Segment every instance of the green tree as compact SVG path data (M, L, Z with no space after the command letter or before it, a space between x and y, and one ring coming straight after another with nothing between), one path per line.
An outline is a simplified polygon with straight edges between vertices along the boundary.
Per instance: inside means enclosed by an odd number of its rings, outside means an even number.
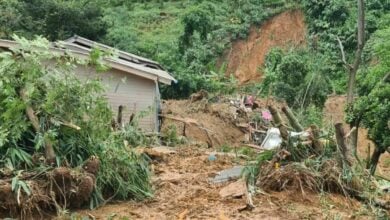
M104 37L108 25L103 20L103 8L96 1L80 0L82 1L64 0L12 0L10 1L0 1L0 8L1 15L0 22L1 26L0 33L4 37L11 38L12 34L17 33L27 37L31 38L35 35L40 35L44 36L50 40L62 40L76 34L94 40Z
M368 137L374 142L376 146L371 158L370 167L371 173L374 174L381 154L385 153L388 149L390 145L390 63L390 44L388 40L390 36L390 29L387 25L385 28L377 31L369 43L369 46L372 51L371 54L373 59L376 60L375 65L370 66L366 72L363 72L362 76L359 80L359 97L348 112L348 121L358 121L362 123L362 125L368 129Z
M312 104L322 107L327 95L331 90L331 85L327 76L329 69L323 65L326 61L326 58L319 54L307 49L292 48L286 52L277 48L270 51L266 58L265 71L266 75L263 86L265 91L271 91L276 97L284 99L291 107L298 108L306 107Z

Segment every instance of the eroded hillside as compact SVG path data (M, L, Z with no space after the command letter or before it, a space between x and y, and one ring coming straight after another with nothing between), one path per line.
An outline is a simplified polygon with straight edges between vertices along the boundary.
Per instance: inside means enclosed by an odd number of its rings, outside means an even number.
M260 28L252 26L248 39L240 40L234 42L230 50L226 51L224 56L219 63L221 64L225 62L227 66L226 75L234 74L240 83L244 83L261 80L262 74L261 70L263 66L265 58L269 50L274 47L300 46L305 44L306 30L306 26L304 20L304 16L302 12L298 10L295 10L282 13L265 22Z

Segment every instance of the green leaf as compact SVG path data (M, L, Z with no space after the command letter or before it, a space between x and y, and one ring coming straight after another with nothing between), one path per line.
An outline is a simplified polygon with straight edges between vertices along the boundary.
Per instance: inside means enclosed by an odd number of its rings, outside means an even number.
M11 187L12 191L16 191L15 190L17 186L18 181L18 177L16 175L13 179L12 177L12 185L11 183L12 189Z
M19 184L27 194L29 197L31 194L31 192L29 188L25 182L23 181L19 181Z

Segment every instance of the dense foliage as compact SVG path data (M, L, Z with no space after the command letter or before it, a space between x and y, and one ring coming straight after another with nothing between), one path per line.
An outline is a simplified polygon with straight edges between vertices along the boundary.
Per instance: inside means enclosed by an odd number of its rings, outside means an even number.
M106 24L103 20L103 8L101 8L97 1L91 1L83 0L79 1L53 0L48 1L44 0L8 0L4 1L0 1L0 37L10 38L15 33L31 38L35 35L42 35L50 40L63 40L76 34L95 40L106 33Z
M390 99L390 48L390 44L388 40L390 36L390 29L388 25L390 22L389 16L382 18L380 23L381 25L380 29L374 33L372 39L368 42L367 53L372 58L370 63L367 68L362 70L359 82L358 90L359 96L353 106L348 112L348 121L356 120L361 121L363 126L369 129L369 138L376 144L376 150L372 156L379 157L374 159L371 169L374 173L376 164L378 161L380 154L384 153L390 145Z
M126 51L152 58L161 63L180 81L171 87L164 87L162 91L165 98L180 98L187 97L192 93L201 89L212 91L222 91L228 85L232 85L230 78L225 78L223 71L215 68L215 62L230 45L233 40L246 37L252 24L260 24L271 16L295 5L294 1L275 0L241 0L237 1L223 0L201 1L136 1L122 1L118 0L104 1L100 0L86 1L53 0L48 1L10 0L12 1L0 1L0 14L5 15L0 18L0 37L10 37L13 32L30 38L34 35L39 34L51 40L62 40L74 34L94 40L98 40Z
M134 129L131 124L121 132L111 132L111 110L102 94L104 88L99 80L81 80L76 77L74 69L78 65L90 65L96 62L96 57L91 55L91 59L82 60L50 50L48 41L40 38L31 42L22 38L15 38L20 45L9 52L0 52L0 167L5 167L8 171L16 173L20 170L35 170L51 164L47 161L43 161L48 142L52 143L55 153L55 166L65 166L76 167L81 166L90 156L97 156L100 160L101 164L97 179L97 195L107 192L112 193L118 198L142 198L150 195L149 174L146 161L134 153L123 141L131 142L130 137L134 137ZM37 118L38 125L35 125L28 111Z
M246 39L251 25L259 25L270 17L287 9L300 8L305 13L308 30L307 46L303 48L275 48L268 54L264 71L266 77L264 83L252 85L248 90L255 94L266 95L273 95L286 100L289 105L302 114L313 115L313 120L318 121L318 111L322 106L327 96L332 93L345 94L346 88L347 70L342 62L340 46L337 39L341 41L348 63L353 62L357 43L357 8L355 0L201 0L194 1L154 0L109 0L84 0L80 1L68 0L9 0L0 2L0 38L9 38L14 33L30 38L35 35L42 35L51 40L61 40L76 34L111 45L123 50L153 59L159 62L178 79L178 83L162 89L163 98L184 98L196 91L203 89L213 92L230 93L236 89L236 80L225 76L224 63L216 64L218 60L235 39ZM388 130L382 128L388 120L389 105L382 101L387 95L387 84L379 82L389 70L386 39L388 34L390 4L388 0L372 0L366 1L366 37L369 41L369 49L365 51L361 68L358 74L358 88L356 92L361 96L352 109L349 119L357 117L369 130L371 138L377 140L382 152L388 142L386 138ZM0 137L17 147L32 140L21 139L29 130L28 126L15 124L6 131L0 130ZM38 108L48 111L49 117L43 111L41 116L44 123L59 110L66 110L66 106L49 105L42 102L40 91L30 94ZM66 129L71 137L75 131L53 123L38 137L30 137L42 145L42 140L58 138L59 130ZM82 156L73 158L65 156L76 165L90 153L65 138L61 143ZM16 121L21 115L5 111L4 116ZM55 100L64 90L49 92L48 97ZM23 105L4 99L12 103L12 108L21 110ZM48 82L58 82L54 75L48 78ZM87 133L79 132L76 136L85 135L80 138L86 140ZM78 92L87 92L73 84ZM29 150L23 149L24 155L28 157ZM91 111L81 105L81 110ZM91 89L98 89L92 82ZM382 115L373 120L373 115ZM74 101L72 96L66 101ZM101 143L98 137L95 143ZM11 83L22 83L17 80Z
M292 48L292 49L286 52L275 47L267 56L265 67L265 79L263 86L265 91L271 91L277 97L286 100L289 106L296 108L302 108L312 104L320 106L325 102L327 94L331 93L331 81L328 75L329 71L328 66L324 65L327 60L323 55L314 51L305 48L297 49Z

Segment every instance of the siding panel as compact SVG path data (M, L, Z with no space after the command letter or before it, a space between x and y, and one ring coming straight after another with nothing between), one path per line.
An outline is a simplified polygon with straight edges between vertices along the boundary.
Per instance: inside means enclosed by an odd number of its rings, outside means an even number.
M152 80L146 79L127 73L117 70L112 69L104 73L97 73L91 68L79 67L77 70L80 77L82 79L100 78L106 87L106 96L113 110L115 117L116 117L119 105L124 106L123 116L123 120L125 123L129 122L130 115L133 113L137 113L141 111L148 111L149 113L139 121L139 124L142 129L149 132L155 131L156 125L156 83Z

